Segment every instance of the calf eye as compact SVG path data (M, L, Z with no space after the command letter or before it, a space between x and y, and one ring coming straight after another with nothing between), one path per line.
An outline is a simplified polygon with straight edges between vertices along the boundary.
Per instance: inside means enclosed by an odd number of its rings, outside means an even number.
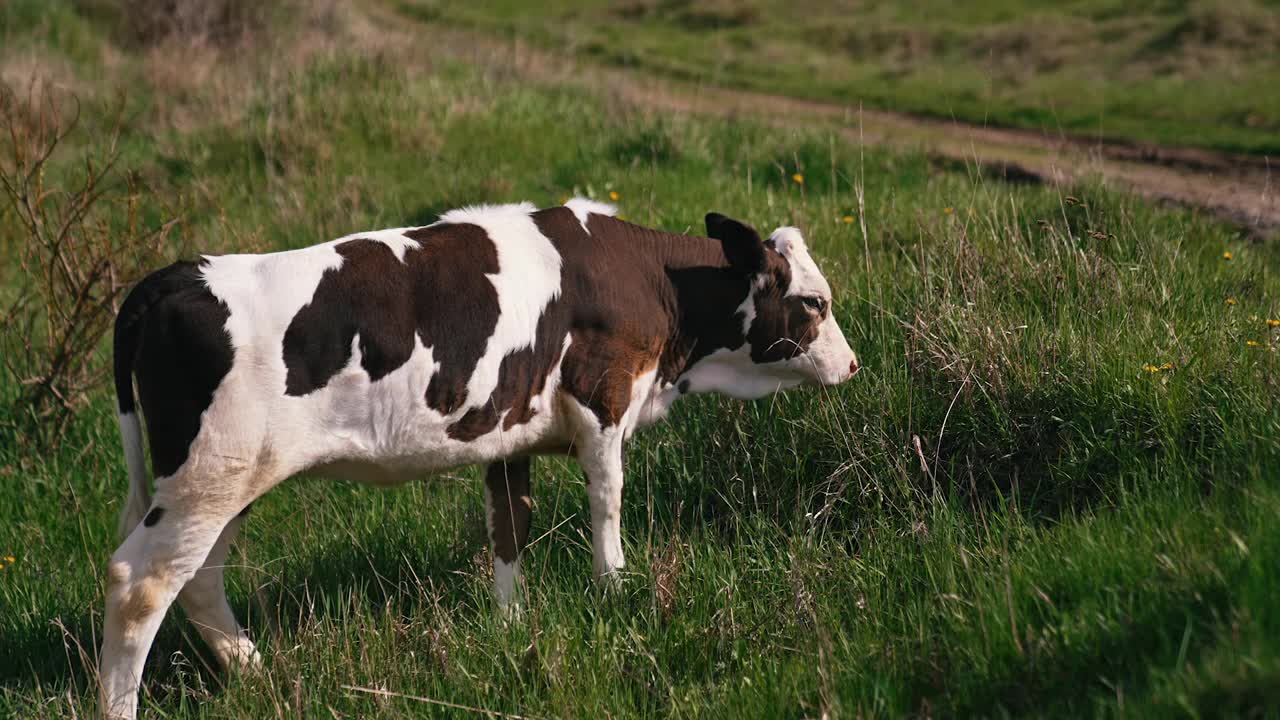
M807 296L802 299L805 306L820 314L825 310L827 304L825 299L819 296Z

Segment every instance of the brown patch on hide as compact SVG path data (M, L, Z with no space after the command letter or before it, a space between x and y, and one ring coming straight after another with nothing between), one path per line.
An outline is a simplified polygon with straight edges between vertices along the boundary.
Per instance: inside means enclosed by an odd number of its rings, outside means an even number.
M781 256L771 251L769 255L769 269L764 286L754 294L756 313L747 336L751 349L752 360L757 363L777 362L790 359L805 352L818 336L820 325L830 311L829 305L825 304L820 312L806 305L804 296L786 296L791 282L790 264Z
M497 385L487 402L470 409L457 421L449 426L447 435L457 440L470 441L492 431L506 412L501 424L505 431L530 421L536 413L531 402L544 391L548 378L561 361L564 338L568 331L568 310L560 298L548 304L539 320L533 346L507 354L500 363Z
M156 613L164 609L166 598L170 588L166 579L156 574L150 574L130 584L121 598L118 606L119 620L126 634L150 618Z
M486 470L486 483L492 501L490 521L490 538L496 556L508 564L513 563L527 542L531 520L530 470L531 460L528 456L490 464Z
M673 380L693 361L721 347L742 345L741 316L734 316L749 287L749 278L729 266L721 243L707 238L681 236L637 226L605 215L588 215L589 232L568 208L552 208L532 215L540 231L553 241L563 260L562 301L568 308L571 344L561 366L561 390L594 413L603 428L618 424L630 406L633 378L657 366L660 380Z
M482 227L468 224L446 224L408 230L404 235L420 244L419 249L407 248L402 262L387 244L371 239L353 239L334 248L344 258L341 267L324 273L311 300L292 320L283 340L287 395L305 395L325 386L350 360L352 341L358 335L362 366L374 382L407 362L413 352L415 334L439 365L426 390L427 405L446 415L460 408L466 400L466 386L498 321L499 307L496 291L486 275L498 272L497 250Z

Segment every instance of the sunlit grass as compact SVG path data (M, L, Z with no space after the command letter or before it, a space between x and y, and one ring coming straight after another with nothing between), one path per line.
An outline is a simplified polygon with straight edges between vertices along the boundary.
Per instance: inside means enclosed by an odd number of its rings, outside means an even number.
M589 519L579 471L567 460L542 460L536 470L533 543L525 563L530 607L521 623L504 624L491 601L480 484L473 469L389 491L297 478L256 504L228 573L232 605L264 650L261 676L226 678L176 608L162 629L148 665L146 706L164 717L400 717L446 713L429 701L371 695L358 687L528 717L731 716L1249 714L1280 702L1280 564L1280 402L1276 404L1280 252L1188 212L1163 212L1090 185L1065 193L994 182L917 157L861 149L822 134L769 130L750 123L649 116L583 91L523 86L494 71L405 55L367 59L337 50L280 71L252 96L239 124L164 125L145 106L169 101L141 87L141 121L156 123L130 136L130 157L156 194L183 210L180 254L302 246L361 229L430 221L441 210L467 203L530 200L543 206L580 192L615 202L630 221L694 233L710 209L771 228L800 225L836 291L835 310L865 368L852 383L745 403L693 397L629 448L623 524L629 571L620 592L603 593L590 583ZM0 445L0 716L90 716L103 574L126 481L111 402L104 388L58 453L35 456L14 436Z

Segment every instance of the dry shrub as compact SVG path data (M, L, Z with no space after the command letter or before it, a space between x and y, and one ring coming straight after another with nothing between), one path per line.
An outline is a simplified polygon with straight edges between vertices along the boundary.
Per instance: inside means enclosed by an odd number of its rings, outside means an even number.
M979 30L970 38L967 53L969 60L988 70L995 78L1006 82L1023 83L1032 81L1044 74L1080 63L1098 50L1100 40L1092 34L1093 25L1073 18L1056 18L1031 18L1021 22L1003 24Z
M205 25L220 27L220 22L203 23L191 19L190 13L177 8L169 19L138 23L168 25L167 31L146 34L149 39L136 55L140 62L141 76L151 95L164 101L148 104L140 125L174 130L183 134L211 126L240 127L257 101L288 96L296 73L308 67L315 60L356 49L357 53L403 49L406 35L373 29L369 20L344 0L269 0L270 10L257 10L261 16L245 17L229 24L236 29L199 29ZM141 44L137 29L122 32L124 44ZM162 3L154 3L159 17L168 17ZM121 23L132 26L136 21L125 19ZM134 4L147 4L140 0L124 0ZM174 8L185 3L167 3Z
M148 47L170 43L185 45L212 45L224 47L240 44L248 37L267 28L273 14L281 3L271 0L118 0L121 39L125 44L138 47Z
M82 80L71 61L64 56L48 48L27 46L11 46L7 48L0 47L0 83L13 87L27 87L36 79L41 79L54 86L77 94L83 97L92 95L95 86Z
M79 0L84 5L103 4L117 19L117 38L122 45L133 48L151 49L168 47L209 48L217 50L258 51L274 54L284 52L275 60L288 59L288 54L300 49L307 55L311 46L318 43L325 46L345 40L361 15L346 0Z
M1280 23L1273 11L1254 2L1228 2L1215 1L1193 3L1188 7L1186 18L1171 28L1165 39L1175 48L1187 52L1201 51L1214 48L1244 49L1265 47L1266 43L1274 42L1280 34Z
M892 69L901 72L928 61L938 55L944 48L945 37L935 29L909 27L892 27L883 29L860 27L855 27L844 32L819 30L814 32L814 41L824 46L834 43L851 56L860 59L881 59Z
M55 443L64 433L71 418L108 371L95 352L112 323L116 305L128 284L157 262L172 222L147 225L142 216L142 189L136 177L118 169L122 100L107 109L107 129L100 138L77 130L81 108L77 98L34 83L22 96L6 86L0 87L0 193L5 201L5 246L12 259L1 306L6 322L0 334L0 353L9 386L17 390L5 398L11 406L3 419L36 445ZM58 152L74 141L84 143L78 163L54 163Z
M758 23L761 19L758 9L751 4L740 0L635 0L616 7L613 12L617 15L631 20L657 17L690 31L713 31L744 27Z
M1248 66L1267 59L1272 54L1262 48L1275 48L1280 41L1280 14L1262 4L1249 0L1200 0L1188 4L1183 18L1153 34L1135 54L1129 68L1149 69L1159 75L1181 74L1193 77L1210 70L1219 69L1242 71Z

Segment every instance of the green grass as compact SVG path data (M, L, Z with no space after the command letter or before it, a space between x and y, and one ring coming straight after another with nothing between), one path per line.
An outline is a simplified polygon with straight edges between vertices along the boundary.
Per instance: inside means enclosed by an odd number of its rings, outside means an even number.
M309 479L293 480L256 503L229 572L231 603L264 650L261 676L225 678L177 608L163 626L148 664L146 707L155 717L393 717L456 714L417 700L373 698L344 684L535 717L1098 716L1275 716L1280 705L1280 410L1280 335L1263 321L1280 316L1280 251L1189 212L1165 212L1091 186L1072 190L1078 201L1043 188L1000 184L917 156L858 149L824 133L776 131L749 123L644 115L581 90L523 85L498 67L464 67L421 48L396 46L375 59L344 41L259 81L240 107L218 107L199 123L172 119L222 101L215 88L180 96L147 75L145 57L125 50L111 77L134 90L125 154L152 192L140 202L175 206L185 215L174 253L302 246L363 228L422 222L459 203L529 199L547 205L575 192L619 193L622 214L639 223L694 233L708 209L739 216L765 229L789 222L803 227L836 292L836 311L866 369L839 389L798 391L752 404L695 397L630 447L623 524L630 574L619 593L592 588L585 491L572 463L543 460L535 471L534 543L525 562L531 603L523 623L501 623L490 598L480 483L472 470L390 491ZM17 435L0 440L0 555L17 557L0 571L0 717L90 716L104 571L126 482L111 401L105 387L76 422L61 451L37 454ZM66 58L71 50L31 29L48 54ZM21 241L12 225L0 221L0 247ZM96 34L76 47L111 41Z
M1273 154L1280 152L1280 55L1260 49L1280 45L1280 7L1266 0L1213 0L1135 4L1116 0L942 2L890 3L807 2L798 14L795 3L778 0L638 0L616 3L564 0L540 3L403 0L398 7L407 15L509 35L607 62L692 80L832 102L1060 133Z

